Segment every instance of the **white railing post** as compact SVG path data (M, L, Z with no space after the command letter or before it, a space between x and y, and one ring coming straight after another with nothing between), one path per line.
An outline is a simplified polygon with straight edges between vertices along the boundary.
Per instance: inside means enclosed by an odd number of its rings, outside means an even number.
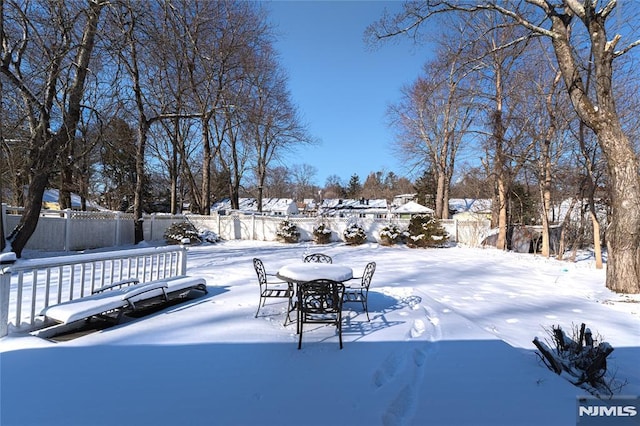
M0 267L0 338L6 336L8 333L8 324L9 306L9 302L11 274L9 267Z
M16 262L15 254L7 253L0 258L0 338L6 336L8 332L9 304L11 276L11 263Z
M179 275L186 275L187 267L187 251L185 247L181 245L180 255L181 259L180 266L180 270Z

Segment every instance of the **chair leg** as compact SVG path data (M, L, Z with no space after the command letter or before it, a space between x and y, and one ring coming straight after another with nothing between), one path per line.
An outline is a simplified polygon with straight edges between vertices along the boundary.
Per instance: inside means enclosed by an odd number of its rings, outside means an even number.
M341 351L343 348L342 335L342 331L341 318L337 325L337 328L339 336L339 344Z
M302 325L300 321L300 315L298 315L298 332L299 336L298 349L299 351L301 349L302 341Z
M292 322L290 317L291 313L294 309L294 304L292 300L292 298L289 298L287 310L287 314L285 318L284 325L285 326Z
M258 308L254 317L255 318L257 318L261 307L263 306L263 298L261 297L259 301Z
M367 300L365 297L362 302L363 308L365 312L367 317L367 321L370 321L368 310L368 305Z

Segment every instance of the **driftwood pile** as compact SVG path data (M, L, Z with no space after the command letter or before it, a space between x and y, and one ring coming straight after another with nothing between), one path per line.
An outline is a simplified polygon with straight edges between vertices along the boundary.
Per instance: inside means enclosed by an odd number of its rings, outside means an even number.
M610 395L613 393L605 377L607 370L607 358L615 349L607 342L596 342L590 330L583 323L573 338L567 336L560 326L554 326L550 332L555 348L551 347L536 337L533 342L539 352L540 357L550 370L566 378L575 385L590 390L594 393L606 393Z

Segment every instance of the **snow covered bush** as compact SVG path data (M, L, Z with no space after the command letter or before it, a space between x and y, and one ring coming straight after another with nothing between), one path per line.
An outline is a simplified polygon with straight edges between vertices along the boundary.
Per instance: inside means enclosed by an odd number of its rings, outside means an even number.
M380 244L386 246L390 246L395 244L399 242L402 238L403 234L399 227L396 224L390 223L383 227L379 234L380 236Z
M313 231L314 241L318 244L328 244L331 240L331 234L332 232L326 224L322 223L314 226Z
M200 232L199 235L200 240L203 242L215 243L220 241L220 236L215 233L211 231L206 230Z
M285 221L280 222L279 227L276 233L279 240L283 242L290 243L294 243L298 241L300 234L298 230L296 225L288 220L283 220Z
M163 236L167 244L190 244L204 242L216 243L220 240L219 236L213 232L207 231L199 232L195 226L190 222L176 222L167 228Z
M441 225L438 219L426 214L413 215L410 221L408 229L407 245L414 248L435 247L444 247L448 240L448 235L446 231Z
M367 236L365 231L360 225L356 223L351 223L353 224L348 225L343 234L346 243L350 245L358 245L362 244L367 241Z

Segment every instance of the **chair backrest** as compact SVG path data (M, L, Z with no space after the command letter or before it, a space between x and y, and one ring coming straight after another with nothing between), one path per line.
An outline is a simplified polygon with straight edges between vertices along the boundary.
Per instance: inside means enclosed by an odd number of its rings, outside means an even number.
M328 255L320 253L313 253L315 254L311 254L307 255L304 259L304 262L311 263L311 262L320 263L332 263L332 258Z
M298 296L299 308L303 313L315 315L330 314L340 313L342 310L342 303L345 287L342 283L326 279L319 279L300 284Z
M376 264L375 262L371 262L366 265L363 275L362 280L362 287L368 288L369 287L374 273L376 268Z
M259 259L254 257L253 261L254 267L256 271L258 278L259 283L261 286L266 284L267 283L267 279L266 272L263 262Z

